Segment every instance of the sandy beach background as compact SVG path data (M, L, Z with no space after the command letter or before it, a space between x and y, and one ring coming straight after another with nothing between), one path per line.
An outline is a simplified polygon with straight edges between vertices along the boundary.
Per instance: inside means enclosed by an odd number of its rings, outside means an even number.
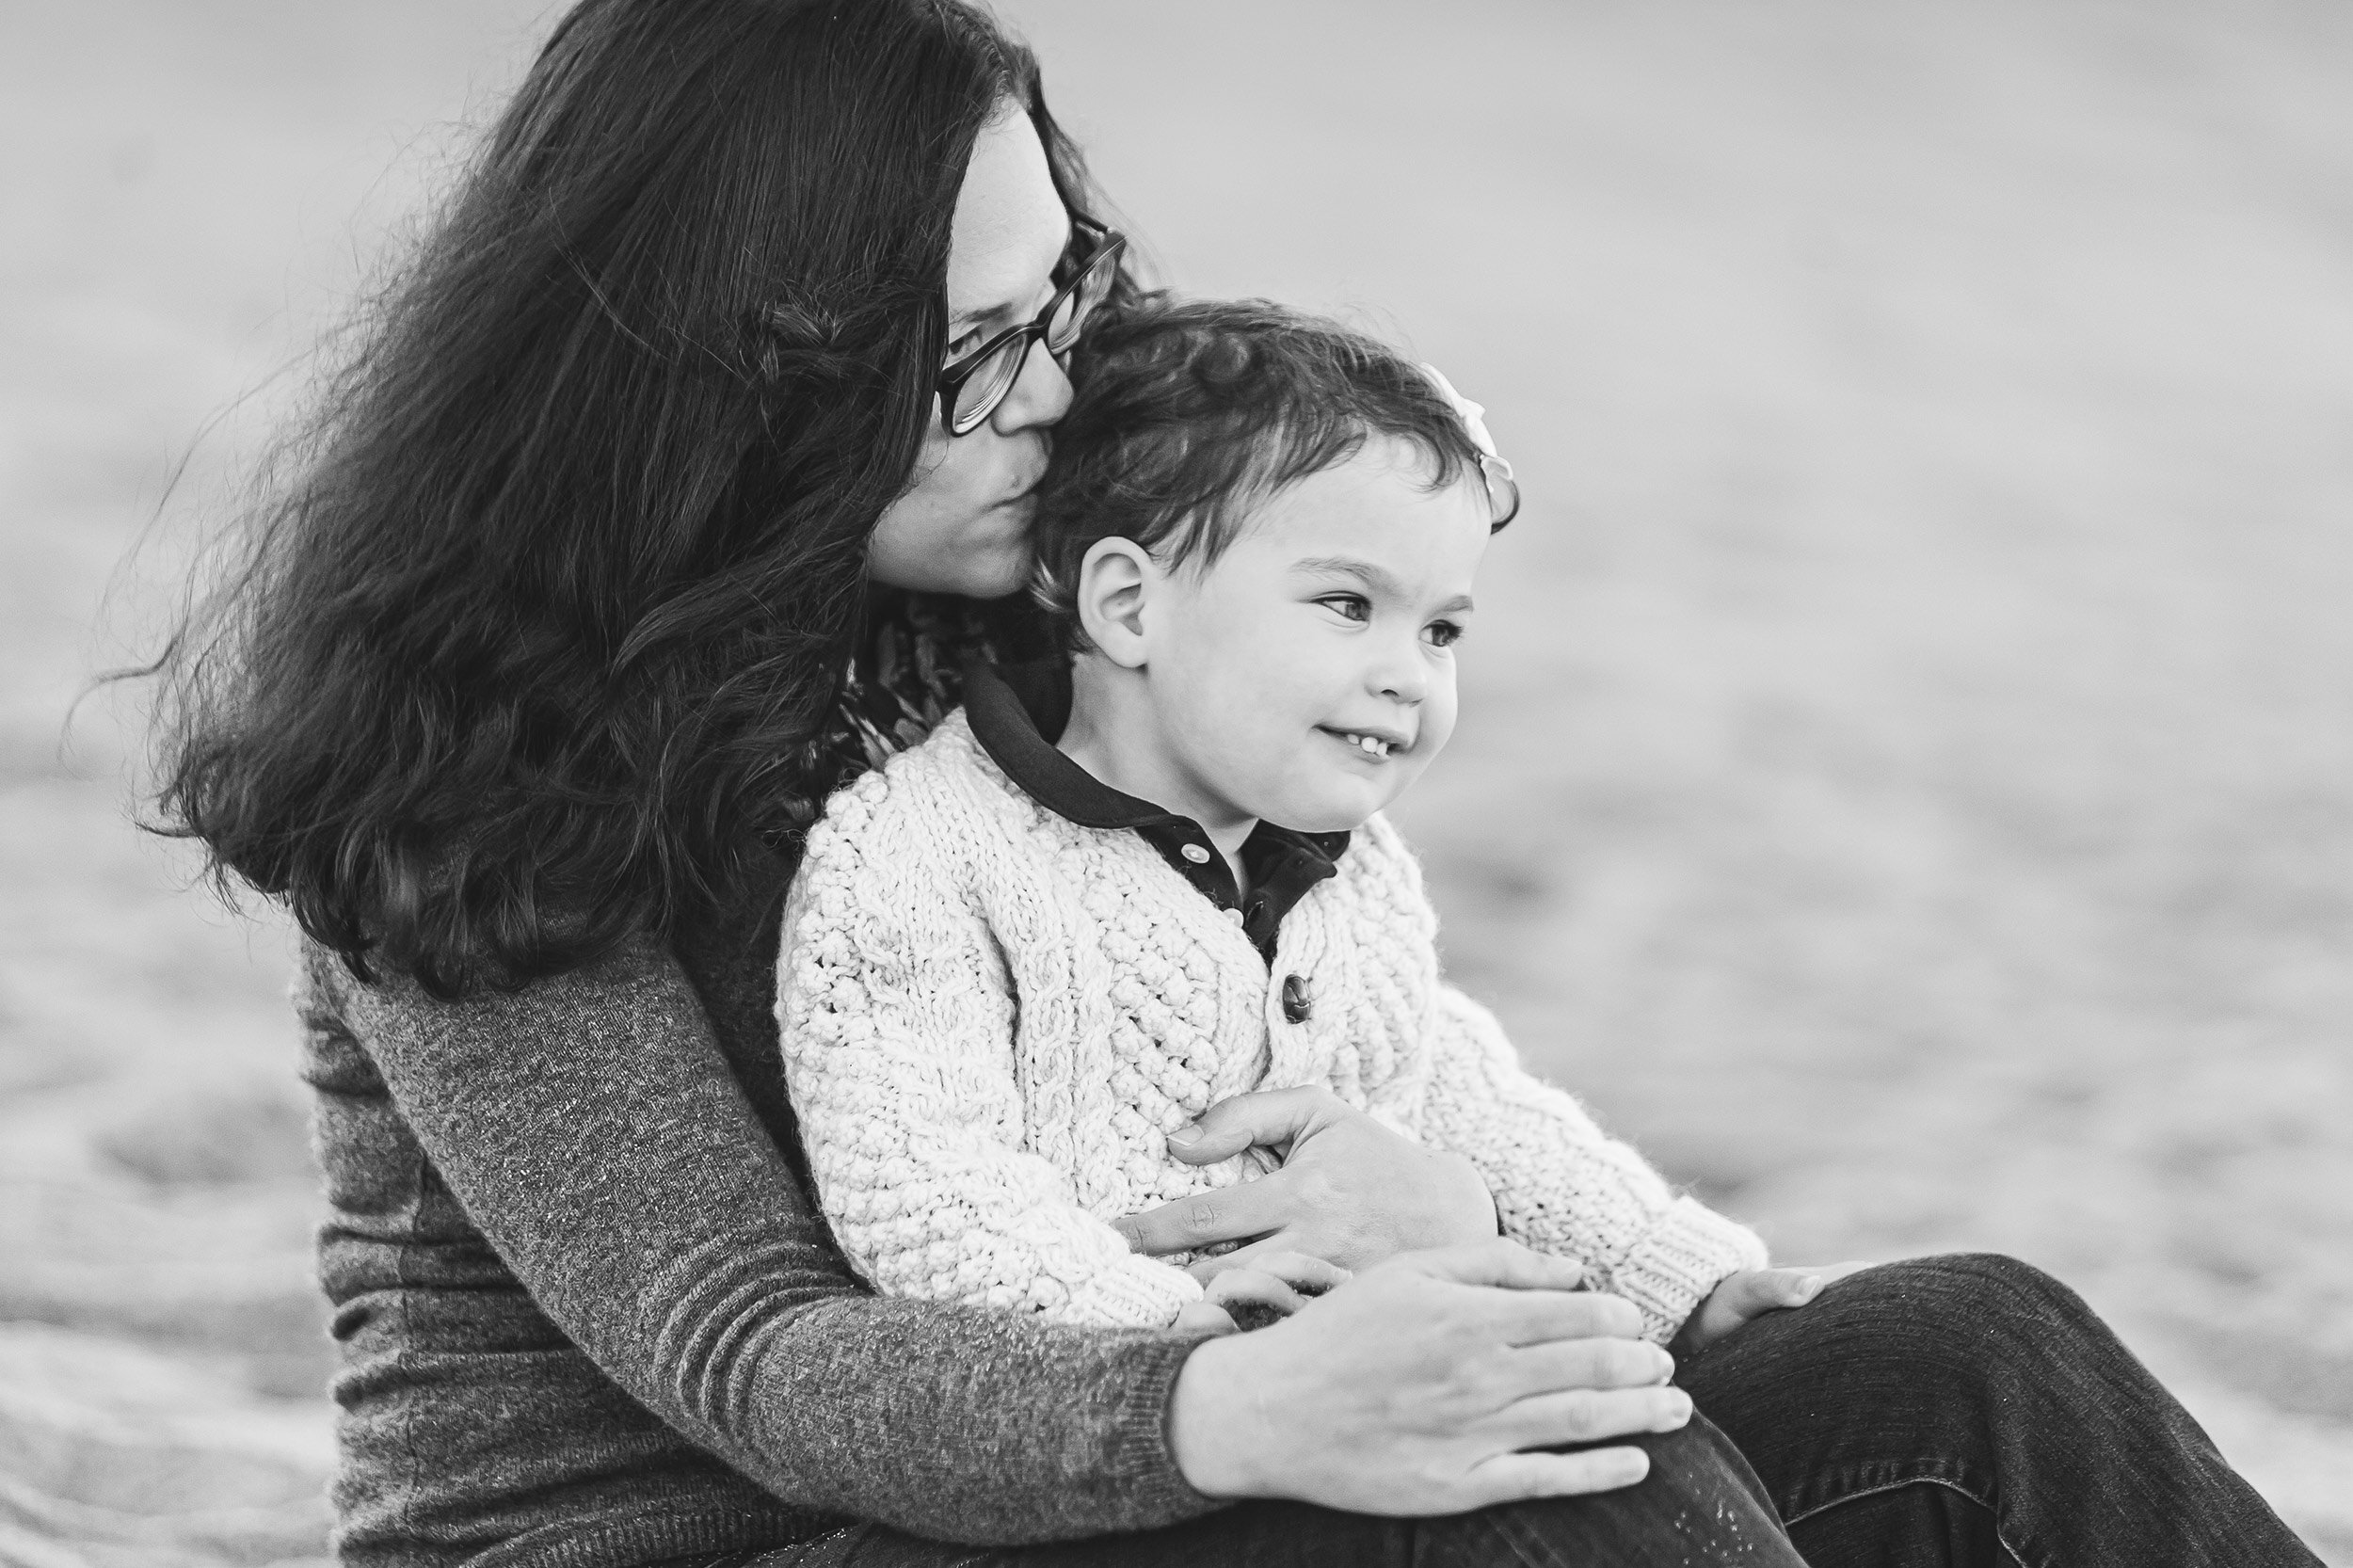
M1661 1161L1801 1260L1993 1246L2038 1261L2089 1294L2332 1563L2353 1564L2353 11L2329 0L1972 0L1905 8L1843 0L1011 0L1124 215L1179 285L1328 307L1414 344L1489 409L1530 503L1490 556L1458 741L1401 813L1431 860L1456 975L1501 1007L1529 1052ZM92 671L152 651L184 561L302 381L304 353L439 184L554 11L517 0L84 0L0 17L0 1563L14 1568L159 1568L316 1558L323 1551L327 1353L307 1268L314 1203L284 1006L285 936L185 891L189 862L128 825L136 705L104 695L66 714Z

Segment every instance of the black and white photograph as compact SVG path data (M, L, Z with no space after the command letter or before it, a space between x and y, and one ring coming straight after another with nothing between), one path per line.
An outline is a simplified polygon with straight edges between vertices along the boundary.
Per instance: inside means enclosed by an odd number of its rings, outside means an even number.
M2353 7L2323 0L88 0L0 3L0 1568L2353 1568Z

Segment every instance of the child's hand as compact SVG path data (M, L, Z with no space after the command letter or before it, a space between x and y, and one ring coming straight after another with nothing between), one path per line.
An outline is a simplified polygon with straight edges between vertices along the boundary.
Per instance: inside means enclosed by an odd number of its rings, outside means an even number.
M1694 1355L1766 1312L1799 1307L1813 1300L1826 1284L1869 1266L1860 1261L1826 1266L1775 1268L1737 1272L1725 1278L1695 1310L1667 1348L1677 1356Z
M1301 1253L1275 1252L1254 1255L1244 1263L1217 1269L1217 1259L1207 1259L1193 1271L1198 1273L1209 1268L1204 1298L1182 1308L1171 1326L1181 1331L1227 1335L1246 1326L1255 1328L1296 1311L1310 1298L1323 1293L1351 1278L1350 1271Z

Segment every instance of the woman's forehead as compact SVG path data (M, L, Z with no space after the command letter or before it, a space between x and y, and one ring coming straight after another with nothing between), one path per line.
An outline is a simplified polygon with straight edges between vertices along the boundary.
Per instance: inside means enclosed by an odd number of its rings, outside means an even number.
M1054 184L1044 148L1028 115L1014 108L986 123L977 137L954 211L946 287L952 320L961 327L997 316L1022 316L1040 306L1068 239L1069 218Z

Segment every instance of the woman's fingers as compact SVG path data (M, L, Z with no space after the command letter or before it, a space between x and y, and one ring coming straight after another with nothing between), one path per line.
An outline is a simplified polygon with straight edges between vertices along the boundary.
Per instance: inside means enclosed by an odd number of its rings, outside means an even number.
M1470 1495L1465 1510L1541 1497L1587 1495L1623 1488L1642 1480L1649 1471L1649 1455L1640 1448L1593 1448L1570 1454L1512 1453L1497 1456L1475 1466L1465 1481Z
M1112 1222L1134 1251L1154 1256L1196 1249L1222 1241L1245 1240L1280 1228L1286 1221L1291 1192L1285 1172L1277 1171L1258 1179L1204 1192Z
M1238 1333L1238 1324L1222 1304L1206 1297L1183 1306L1170 1326L1177 1332L1209 1334L1221 1336Z
M1575 1341L1598 1338L1631 1342L1641 1340L1642 1325L1641 1311L1624 1298L1593 1291L1528 1290L1498 1303L1492 1316L1495 1327L1508 1345L1524 1347L1557 1341Z
M1228 1097L1211 1106L1193 1125L1168 1135L1168 1151L1179 1160L1199 1165L1228 1158L1253 1146L1285 1147L1308 1133L1336 1112L1349 1113L1349 1108L1328 1090L1302 1087L1280 1090L1255 1092Z
M1521 1496L1601 1490L1641 1478L1639 1456L1529 1453L1571 1444L1621 1444L1637 1435L1675 1430L1690 1418L1688 1396L1656 1383L1664 1363L1656 1350L1636 1341L1641 1315L1627 1301L1576 1288L1579 1268L1498 1239L1391 1257L1259 1332L1209 1339L1186 1362L1171 1401L1169 1442L1186 1477L1211 1496L1285 1496L1360 1512L1437 1514ZM1324 1457L1338 1450L1352 1458L1335 1468Z
M1584 1276L1581 1265L1575 1260L1539 1253L1510 1240L1498 1238L1405 1254L1385 1266L1410 1271L1459 1284L1556 1293L1575 1292Z
M1693 1407L1689 1394L1673 1386L1610 1389L1569 1388L1521 1400L1491 1418L1487 1426L1509 1448L1518 1449L1589 1443L1643 1433L1677 1431L1689 1422Z
M1280 1248L1279 1238L1191 1264L1188 1272L1206 1285L1234 1269L1249 1269L1274 1275L1308 1296L1328 1292L1352 1277L1351 1271L1316 1256Z
M1186 1272L1205 1285L1228 1268L1256 1266L1260 1257L1285 1249L1285 1236L1279 1233L1230 1251L1198 1258L1186 1267Z
M1308 1300L1288 1282L1273 1274L1251 1269L1237 1269L1222 1273L1206 1287L1206 1299L1228 1309L1245 1303L1257 1304L1287 1315L1301 1309Z
M1528 1345L1510 1352L1509 1365L1524 1389L1549 1391L1578 1387L1609 1389L1663 1385L1672 1376L1676 1363L1668 1352L1641 1339L1612 1337L1567 1338Z

